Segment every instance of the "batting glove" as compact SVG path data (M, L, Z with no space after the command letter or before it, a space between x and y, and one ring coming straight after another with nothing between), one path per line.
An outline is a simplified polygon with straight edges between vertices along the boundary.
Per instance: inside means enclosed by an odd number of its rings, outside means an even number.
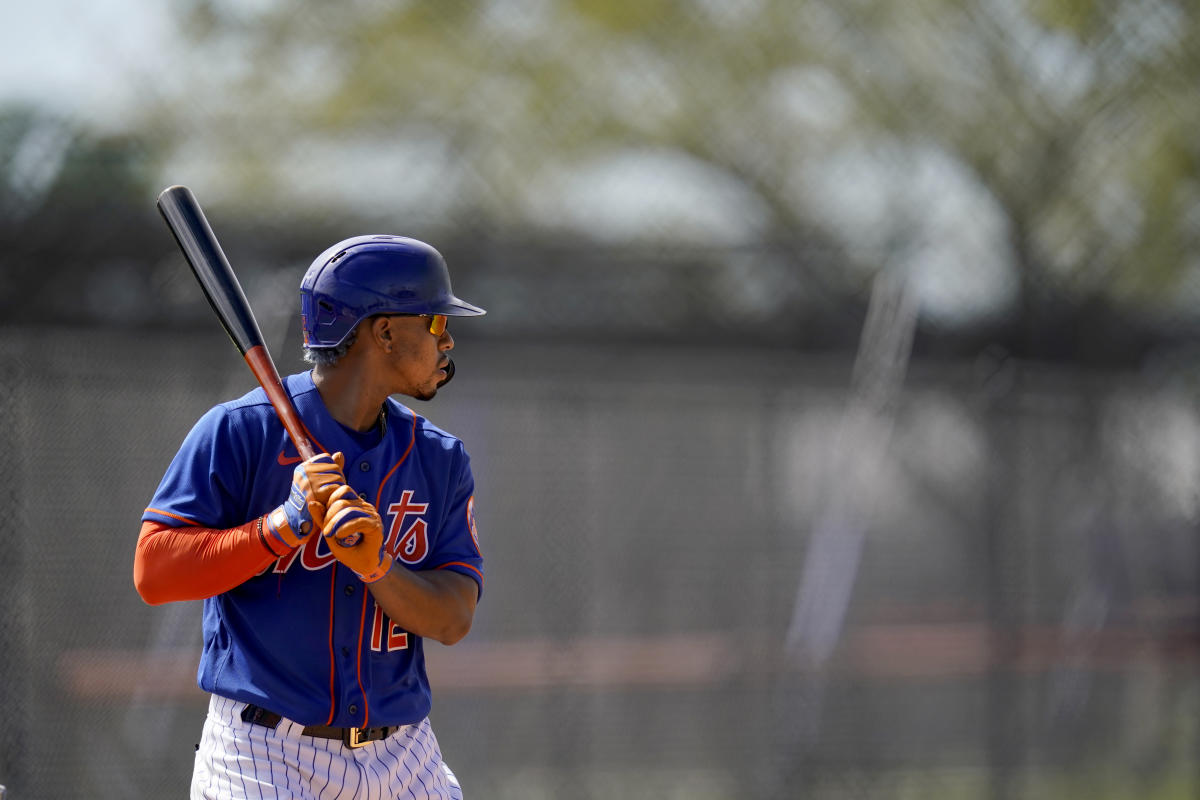
M343 485L335 490L329 501L322 533L328 546L338 560L354 571L364 583L372 583L384 577L393 564L393 558L385 551L382 521L375 507L363 499L349 486Z
M331 455L322 453L304 461L295 468L289 496L283 504L266 516L264 529L286 547L292 549L303 543L308 535L323 527L328 502L336 489L346 484L343 472L344 456L341 452Z

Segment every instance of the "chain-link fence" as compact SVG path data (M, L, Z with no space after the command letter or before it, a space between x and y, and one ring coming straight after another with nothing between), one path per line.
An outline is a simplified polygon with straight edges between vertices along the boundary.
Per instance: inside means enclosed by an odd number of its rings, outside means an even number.
M429 646L436 728L448 760L473 798L905 798L1189 797L1200 788L1199 555L1194 528L1200 467L1200 407L1183 387L1152 376L1039 369L1000 358L959 364L913 364L885 410L862 414L864 385L844 364L777 353L497 344L473 337L458 347L459 378L422 412L465 439L476 467L488 586L470 637L455 647ZM17 798L181 796L206 706L194 680L199 640L199 603L145 607L132 589L131 566L139 514L187 427L210 404L248 389L253 381L221 334L156 336L40 329L4 335L6 472L4 686L3 779Z
M145 607L131 586L137 519L187 428L210 405L248 390L252 381L213 319L153 205L156 192L177 181L195 188L245 287L283 372L297 369L296 281L315 254L346 236L382 231L423 237L445 252L458 292L490 314L455 326L460 377L423 412L465 440L476 468L488 583L472 635L454 648L430 647L435 729L470 798L1190 798L1200 794L1200 408L1197 404L1200 265L1199 13L1180 0L911 0L670 0L155 4L127 0L131 15L79 11L47 47L5 47L13 75L37 76L79 54L103 84L77 106L0 84L0 528L7 555L0 563L0 780L14 798L181 796L206 702L195 685L200 604ZM71 31L92 26L91 45L69 46Z

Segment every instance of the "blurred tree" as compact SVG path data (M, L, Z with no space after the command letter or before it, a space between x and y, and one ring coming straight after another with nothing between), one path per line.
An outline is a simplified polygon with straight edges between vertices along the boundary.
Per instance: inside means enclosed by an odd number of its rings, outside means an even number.
M778 315L787 303L861 295L864 283L883 267L908 271L932 321L959 327L1010 315L1009 345L1036 351L1048 329L1068 347L1080 346L1079 326L1101 327L1113 307L1148 318L1191 319L1196 293L1195 245L1200 237L1195 94L1200 58L1188 44L1200 30L1200 14L1176 0L912 0L740 0L523 0L241 4L223 0L196 0L181 17L188 39L204 43L205 83L184 85L187 108L172 114L177 163L206 166L213 186L260 208L300 197L321 197L317 219L336 207L387 220L400 208L416 228L444 224L479 232L572 233L600 241L720 248L727 263L754 245L751 281L729 266L709 292L741 291L740 304ZM1102 351L1128 332L1101 332L1089 346Z
M0 110L0 234L4 281L0 283L0 312L7 324L27 322L85 324L97 321L139 322L151 314L153 292L147 254L170 243L149 226L156 222L150 185L156 164L151 144L134 134L100 136L76 122L25 106ZM155 241L155 248L147 249L148 241Z
M1200 16L1193 5L1176 2L1116 2L1112 0L1032 0L1022 3L929 1L900 7L883 3L829 4L843 34L828 39L820 57L853 91L872 128L909 142L929 141L964 167L1002 210L1019 289L1014 295L1031 336L1043 331L1046 315L1061 314L1064 294L1073 305L1114 304L1161 321L1192 320L1199 296L1196 254L1200 236L1200 141L1193 134L1200 112L1193 90L1200 75L1200 58L1190 43L1200 31Z

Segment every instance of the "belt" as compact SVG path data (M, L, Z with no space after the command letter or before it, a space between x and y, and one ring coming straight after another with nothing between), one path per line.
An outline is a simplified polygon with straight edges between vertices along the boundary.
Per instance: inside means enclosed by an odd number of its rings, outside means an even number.
M362 728L352 727L339 727L319 725L309 725L301 730L302 735L328 739L339 739L349 748L362 747L373 741L386 739L403 726L386 726ZM274 729L283 718L279 714L249 703L241 713L241 719L245 722Z

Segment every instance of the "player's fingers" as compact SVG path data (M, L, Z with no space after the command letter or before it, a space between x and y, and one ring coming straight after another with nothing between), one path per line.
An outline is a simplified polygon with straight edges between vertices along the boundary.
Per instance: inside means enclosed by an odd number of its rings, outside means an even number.
M293 482L319 485L333 481L344 482L344 477L341 467L329 456L324 454L296 465L293 474Z
M337 488L345 484L345 478L341 470L331 461L318 471L309 471L306 477L308 488L315 500L323 506L327 506Z
M327 454L321 454L298 464L294 471L292 487L292 501L294 505L298 494L304 499L305 508L304 516L312 520L316 528L320 529L323 525L326 504L336 487L344 482L344 476L332 457Z
M378 517L364 509L358 504L340 504L331 510L322 533L328 539L332 539L343 547L354 547L367 534L383 530Z
M343 482L341 485L337 486L328 499L327 506L332 507L333 503L344 502L362 502L360 497L353 488Z
M327 453L321 453L301 463L300 465L308 468L313 471L326 472L339 472L343 469L344 459L341 453L336 454L336 457Z
M322 454L299 464L296 470L308 476L310 480L317 481L335 478L344 482L343 468L333 457L327 454Z
M325 533L337 527L355 526L362 527L377 523L378 518L356 504L350 503L337 503L330 506L326 518Z
M367 525L382 528L382 522L375 508L355 495L351 498L349 493L345 493L339 488L334 494L334 498L327 507L325 531L335 526L347 525L353 523L357 525Z

